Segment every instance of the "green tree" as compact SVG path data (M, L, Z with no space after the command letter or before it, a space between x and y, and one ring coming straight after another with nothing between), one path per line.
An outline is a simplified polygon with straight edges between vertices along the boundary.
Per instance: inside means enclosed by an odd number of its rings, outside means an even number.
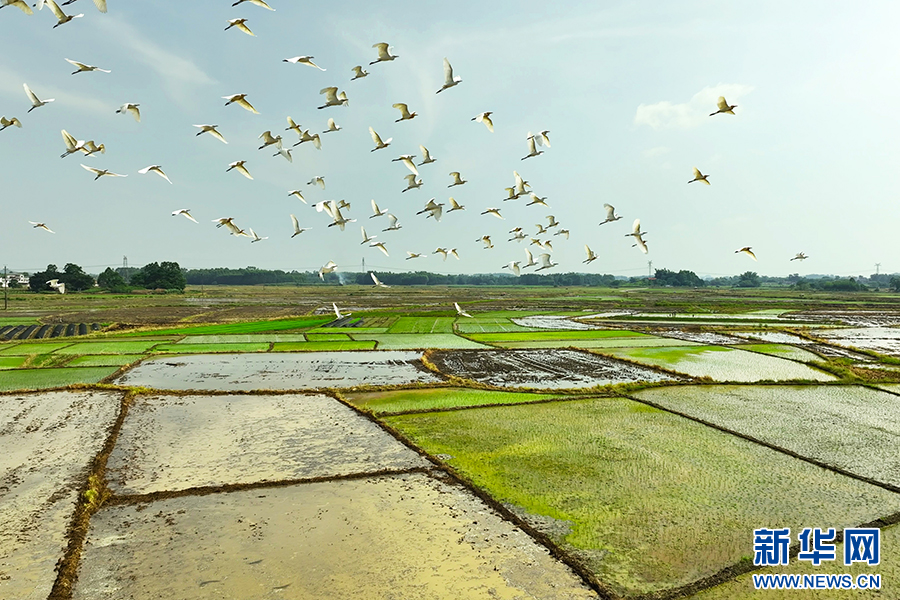
M59 279L62 275L58 270L57 266L53 264L50 264L45 271L33 274L29 279L29 287L33 292L47 291L53 289L48 286L46 282L53 279Z
M158 263L154 262L146 265L141 269L133 274L131 278L131 283L133 286L151 289L177 289L183 291L186 285L186 277L177 262L166 262Z
M892 276L889 281L889 286L892 291L900 293L900 277L896 276Z
M123 277L116 271L109 267L99 275L97 281L99 287L110 291L117 292L129 291L128 285Z
M63 274L59 277L60 281L66 284L66 291L81 291L89 289L93 287L95 282L91 276L84 272L81 267L73 263L69 263L65 265Z
M739 275L736 285L738 287L760 287L761 283L758 274L755 272L748 271Z

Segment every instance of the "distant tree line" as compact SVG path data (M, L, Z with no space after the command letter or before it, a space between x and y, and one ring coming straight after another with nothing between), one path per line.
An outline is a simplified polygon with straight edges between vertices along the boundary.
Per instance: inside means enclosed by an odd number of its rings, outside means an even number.
M29 286L31 290L36 292L43 291L56 291L47 284L47 282L55 279L65 284L67 291L79 291L89 289L94 286L94 279L89 274L85 273L81 267L72 263L67 263L61 273L55 264L50 264L45 271L34 273L29 279Z
M100 288L114 292L128 292L135 288L184 290L186 283L183 271L176 262L153 263L132 271L128 282L119 271L108 268L97 277L96 284ZM46 270L33 274L29 279L29 287L33 292L52 291L46 282L55 279L66 284L66 291L81 291L93 288L95 284L94 278L83 271L82 267L69 262L60 273L56 265L49 264Z

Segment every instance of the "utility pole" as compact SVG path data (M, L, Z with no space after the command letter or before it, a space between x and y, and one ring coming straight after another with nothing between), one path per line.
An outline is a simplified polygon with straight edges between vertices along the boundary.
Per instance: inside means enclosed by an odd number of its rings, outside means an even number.
M365 273L366 273L365 259L363 256L362 261L362 272Z
M9 282L7 272L7 267L8 266L4 265L4 310L8 310L8 294Z
M648 261L648 279L651 279L652 277L652 260Z
M876 277L879 273L879 271L881 263L875 263L876 269Z

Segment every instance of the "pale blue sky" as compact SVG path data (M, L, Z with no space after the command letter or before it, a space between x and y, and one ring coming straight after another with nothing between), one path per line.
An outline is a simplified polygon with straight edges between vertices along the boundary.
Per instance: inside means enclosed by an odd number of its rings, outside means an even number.
M653 266L722 276L752 270L773 275L800 273L869 274L880 261L882 272L900 271L897 248L898 202L900 50L894 30L900 13L897 3L693 1L677 3L571 2L562 7L542 2L491 3L373 2L307 3L273 0L274 13L244 2L110 2L106 16L84 0L67 7L86 16L55 29L48 9L28 17L12 6L0 12L0 115L20 117L25 128L0 131L1 263L27 271L72 261L102 271L101 265L171 260L192 268L220 266L311 270L332 259L346 270L357 269L363 255L370 269L421 269L442 272L497 272L507 261L524 259L525 243L506 242L508 230L521 225L529 233L551 213L572 235L552 237L557 270L637 275ZM321 152L306 144L295 149L293 164L257 148L264 129L283 134L290 145L297 136L284 130L287 115L316 132L331 115L344 130L324 136ZM346 199L357 222L340 233L323 214L286 195L300 187L310 202ZM406 168L390 159L417 151L423 143L439 161L421 168L424 188L404 193ZM58 158L64 149L60 129L107 145L103 156ZM502 201L517 169L552 208ZM432 197L444 203L451 194L468 208L435 221L414 214ZM215 228L210 220L226 216L270 239L254 244ZM549 128L553 148L526 162L526 133ZM351 106L318 110L320 88L334 85L347 92ZM369 219L372 198L399 217L403 230L384 233L385 219ZM649 256L642 255L625 236L637 216L648 233ZM457 248L463 260L429 258L405 261L406 250L430 253L438 246ZM443 56L448 57L464 82L440 95ZM390 42L400 59L368 67L379 41ZM360 224L387 244L391 257L360 244ZM26 82L40 96L57 101L31 112L21 85ZM218 124L230 144L194 134L199 123ZM395 140L388 149L372 153L368 126ZM220 98L244 92L260 113L256 116ZM736 115L709 116L720 93L737 106ZM141 103L143 123L114 112L124 101ZM129 175L94 181L78 162ZM66 57L113 71L74 75ZM326 72L281 61L295 55L313 55ZM421 116L396 125L395 102L405 102ZM224 171L234 160L246 160L255 181ZM604 201L614 205L623 220L600 227ZM151 164L161 164L175 184L136 171ZM245 17L256 38L224 27L234 17ZM469 119L483 111L494 112L495 134ZM710 175L711 187L688 183L694 165ZM291 239L290 212L312 230ZM449 171L461 171L468 184L448 190ZM351 66L364 64L370 77L351 82ZM313 175L326 175L326 191L305 185ZM601 257L589 266L582 265L586 243ZM189 207L200 225L169 213ZM489 207L500 207L507 220L477 214ZM496 248L484 251L476 237L491 234ZM28 221L45 221L55 234L31 229ZM733 251L751 245L760 262ZM803 263L788 260L801 250L811 257Z

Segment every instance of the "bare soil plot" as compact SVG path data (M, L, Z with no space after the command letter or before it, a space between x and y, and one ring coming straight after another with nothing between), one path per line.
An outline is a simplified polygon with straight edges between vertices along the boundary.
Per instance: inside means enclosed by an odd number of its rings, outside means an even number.
M62 556L67 542L65 534L78 499L78 492L91 462L106 441L108 431L118 415L121 398L119 394L88 392L54 392L42 394L0 396L0 530L0 597L19 600L46 600L56 577L54 566Z
M320 395L142 396L131 407L108 463L107 475L111 489L117 494L140 494L212 486L289 480L428 466L426 461L371 422L332 398Z
M676 378L654 370L587 353L572 350L553 349L549 350L485 350L437 351L430 355L431 362L444 373L499 386L546 388L582 388L608 384L638 381L666 381Z
M639 398L753 437L858 475L900 487L900 402L896 396L860 386L681 386L677 388L644 390L634 395Z
M281 353L184 356L147 360L116 380L118 384L150 387L160 389L199 390L308 389L323 387L349 387L357 385L391 385L415 382L428 383L441 381L422 365L419 352L389 351L382 352L348 351L285 354Z
M106 508L93 517L74 597L78 600L119 600L123 598L189 598L198 600L236 598L311 600L346 598L398 599L469 598L580 600L598 597L571 572L521 531L505 521L465 489L418 474L328 482L206 496L175 498L143 505Z
M752 554L752 530L759 527L854 526L900 510L900 495L821 468L667 412L624 399L610 398L405 415L384 418L431 454L440 457L499 501L514 506L520 515L582 561L615 592L627 597L676 588L712 575Z

